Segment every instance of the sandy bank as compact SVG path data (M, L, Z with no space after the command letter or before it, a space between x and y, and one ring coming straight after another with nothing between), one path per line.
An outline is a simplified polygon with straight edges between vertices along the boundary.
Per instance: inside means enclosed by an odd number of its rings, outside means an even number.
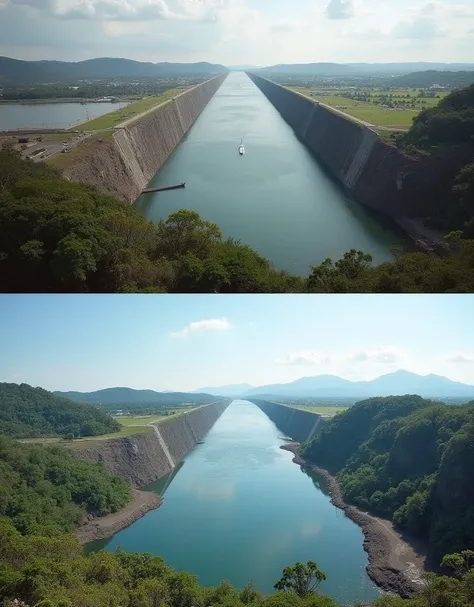
M77 529L75 533L81 544L85 544L97 540L105 539L112 536L119 531L127 527L151 510L156 508L161 504L161 500L160 496L152 492L141 491L134 489L132 501L126 506L118 512L102 517L92 519Z
M344 502L338 481L325 470L307 462L299 456L300 446L297 442L280 446L294 454L293 462L305 468L311 469L326 480L331 498L331 503L344 511L345 515L361 527L364 535L364 549L368 554L367 574L382 590L395 593L404 598L408 598L422 586L422 574L425 569L426 556L410 542L394 529L393 524L389 521L374 517Z

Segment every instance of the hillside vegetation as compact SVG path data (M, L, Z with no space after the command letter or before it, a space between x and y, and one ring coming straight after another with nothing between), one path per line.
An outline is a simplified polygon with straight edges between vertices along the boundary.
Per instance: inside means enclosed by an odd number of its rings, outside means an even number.
M102 79L155 78L187 76L210 76L229 71L222 65L204 62L192 63L158 63L142 62L119 58L98 58L76 62L52 61L24 61L0 56L0 82L37 82L74 82L79 80Z
M197 577L186 572L175 572L159 557L148 554L127 554L119 548L114 553L103 551L85 557L82 548L73 536L46 537L34 535L22 536L7 519L0 520L0 599L5 607L18 607L14 600L25 602L20 607L32 606L45 607L178 607L337 607L333 600L319 591L305 593L306 579L294 575L304 565L298 564L284 569L283 576L274 586L281 590L272 595L262 596L250 583L241 589L234 588L229 582L223 582L217 587L203 587L198 584ZM454 555L448 559L458 573L457 577L429 576L427 584L414 598L406 600L390 595L382 596L371 603L374 607L472 607L474 596L474 570L469 567L469 556ZM326 579L325 574L315 565L320 579ZM293 572L293 581L288 579L289 573Z
M254 293L313 292L317 293L354 292L474 292L474 240L461 240L457 234L448 239L444 258L428 253L399 254L394 262L372 267L371 256L360 251L351 250L335 263L330 258L311 269L307 279L274 270L269 261L250 248L232 239L224 240L217 225L202 220L195 211L179 210L157 225L148 222L134 209L90 186L70 183L51 167L21 159L19 153L4 147L0 152L0 258L1 292L77 292L92 293L123 292Z
M26 384L19 384L0 383L0 435L2 434L18 438L67 436L74 437L94 436L119 431L121 426L106 413L90 405L76 403L64 398L59 397L41 388L34 388Z
M472 151L472 162L465 164L465 160L458 163L458 172L451 186L451 192L441 196L437 200L431 201L431 207L428 219L431 225L446 230L461 229L468 238L474 237L474 83L473 85L455 91L440 101L436 107L425 110L416 117L410 130L405 134L398 137L397 142L399 146L408 152L422 150L424 154L434 153L456 158L456 146L462 146Z
M419 395L381 398L372 398L361 402L330 420L318 436L304 448L303 457L329 469L339 480L345 497L348 501L379 516L391 518L396 525L412 534L429 540L429 546L435 556L439 558L446 553L474 548L474 485L471 481L474 467L474 403L462 406L449 406L422 399Z
M401 136L400 141L403 146L410 144L420 147L455 143L472 142L474 134L474 83L465 88L454 91L439 102L437 106L423 111L414 119L413 125L409 132Z
M105 409L122 406L126 406L130 410L147 405L167 408L171 407L175 408L185 404L206 404L214 401L216 398L208 394L202 394L198 393L194 394L179 392L159 392L152 390L139 390L123 387L116 387L90 392L55 392L56 395L78 402L92 404Z
M129 484L124 478L111 476L101 464L89 463L73 457L65 448L58 446L26 445L0 435L0 522L5 517L20 534L51 536L71 531L83 521L85 514L103 515L120 510L131 498L131 489Z

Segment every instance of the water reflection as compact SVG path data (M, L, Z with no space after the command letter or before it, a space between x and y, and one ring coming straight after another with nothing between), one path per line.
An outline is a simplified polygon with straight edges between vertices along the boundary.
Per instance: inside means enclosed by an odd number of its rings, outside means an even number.
M161 507L147 514L109 540L93 547L114 550L119 546L129 552L147 552L162 556L171 567L198 575L203 585L217 585L226 578L239 589L251 580L261 592L270 593L283 568L298 561L315 560L329 577L321 589L341 604L369 601L379 593L366 574L367 556L363 549L363 536L361 530L330 503L324 481L312 472L303 472L292 462L293 454L279 448L284 442L281 431L253 403L239 402L229 407L206 436L204 444L198 445L186 457L177 474L147 488L165 492L165 498Z

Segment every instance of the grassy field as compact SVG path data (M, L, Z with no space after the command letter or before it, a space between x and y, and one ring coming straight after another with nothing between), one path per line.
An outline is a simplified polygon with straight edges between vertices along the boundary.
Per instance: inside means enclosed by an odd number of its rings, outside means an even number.
M122 122L140 114L171 99L175 96L183 92L189 87L170 89L157 96L148 97L140 100L114 112L109 113L81 124L73 127L74 130L83 130L87 131L108 129L116 126Z
M308 411L319 414L324 417L332 417L348 409L348 407L338 406L326 406L319 404L313 405L294 405L294 407L300 409Z
M332 90L319 90L302 87L292 87L298 92L344 112L359 119L377 126L388 126L396 128L409 128L412 124L413 120L423 109L436 106L447 93L439 93L437 97L422 98L418 96L418 89L395 89L388 91L383 91L379 89L371 89L363 92L372 100L370 102L353 99L344 96L343 92L339 92ZM376 103L384 96L388 96L393 103L400 106L415 103L415 108L403 109L392 109L382 107Z
M120 431L99 436L95 436L76 439L73 441L64 441L60 438L50 438L40 439L36 438L28 439L24 439L22 442L49 444L61 442L70 449L96 446L102 443L106 440L125 437L146 432L150 430L148 424L154 422L160 421L165 416L155 415L145 416L130 417L122 416L115 418L123 426Z

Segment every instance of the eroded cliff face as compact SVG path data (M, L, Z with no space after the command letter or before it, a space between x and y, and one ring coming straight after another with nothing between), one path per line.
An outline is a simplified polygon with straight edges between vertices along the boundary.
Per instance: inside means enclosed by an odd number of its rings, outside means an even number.
M270 419L277 426L289 437L300 442L305 442L311 440L320 430L325 422L319 414L268 401L257 399L248 399L261 409Z
M167 418L153 425L149 432L128 437L108 440L96 447L72 450L72 455L94 462L102 462L112 474L125 476L136 488L143 487L167 475L190 450L203 438L227 407L230 401L225 400L201 407L184 414Z
M382 142L375 132L330 110L295 92L253 74L247 74L275 107L301 140L344 186L348 188L359 202L394 219L425 216L433 202L443 191L448 191L459 168L459 159L455 164L448 158L429 157L422 162L408 157L395 148ZM469 151L459 149L454 152L469 161Z
M128 126L106 134L100 142L97 138L84 143L84 152L73 156L63 172L64 176L70 180L95 185L102 191L116 196L127 203L133 203L142 191L171 154L228 75L223 74L190 89L164 104L155 111L132 123Z

